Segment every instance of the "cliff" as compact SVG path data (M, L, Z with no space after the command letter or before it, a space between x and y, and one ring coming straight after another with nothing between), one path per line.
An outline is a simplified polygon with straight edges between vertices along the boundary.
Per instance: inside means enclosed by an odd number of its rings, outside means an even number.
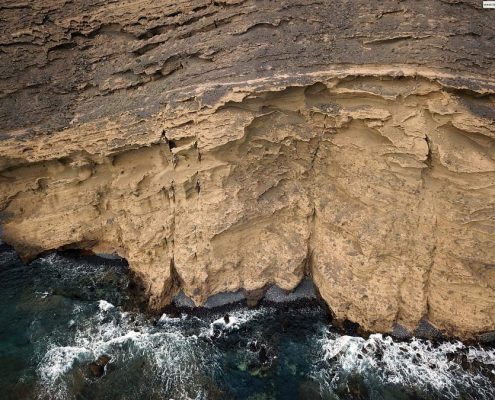
M495 329L495 49L493 45L495 10L482 10L479 1L440 0L370 1L209 1L129 0L111 1L19 0L0 3L0 204L3 240L13 245L26 260L48 250L73 247L122 255L145 286L152 309L164 306L181 289L199 305L216 292L259 289L273 283L290 291L307 275L312 276L324 299L338 319L350 319L368 330L387 332L400 325L412 331L424 319L448 335L471 338Z

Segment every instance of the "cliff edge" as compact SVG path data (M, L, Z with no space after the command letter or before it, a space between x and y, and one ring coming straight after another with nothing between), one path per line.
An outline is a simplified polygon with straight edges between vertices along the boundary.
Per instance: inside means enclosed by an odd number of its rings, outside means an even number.
M404 1L205 1L129 0L111 1L19 0L0 3L0 200L2 237L27 260L46 250L74 247L121 254L145 285L152 308L161 308L181 289L199 305L211 294L241 289L256 290L272 283L290 291L307 275L312 276L324 299L338 319L350 319L368 330L390 332L397 324L413 331L424 319L448 335L470 338L495 330L495 38L494 10L481 10L481 2L452 0Z

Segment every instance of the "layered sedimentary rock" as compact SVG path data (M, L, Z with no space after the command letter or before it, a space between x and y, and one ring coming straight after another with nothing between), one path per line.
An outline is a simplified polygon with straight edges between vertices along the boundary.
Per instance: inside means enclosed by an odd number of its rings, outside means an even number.
M424 319L449 335L470 338L495 329L495 86L492 11L481 9L477 1L274 1L72 1L2 2L0 25L0 205L4 239L28 259L44 251L70 247L90 248L96 252L115 252L126 258L148 292L152 309L162 307L181 289L199 305L216 293L243 289L252 291L274 284L291 291L306 275L312 276L322 296L338 319L350 319L368 330L388 332L399 324L412 332Z

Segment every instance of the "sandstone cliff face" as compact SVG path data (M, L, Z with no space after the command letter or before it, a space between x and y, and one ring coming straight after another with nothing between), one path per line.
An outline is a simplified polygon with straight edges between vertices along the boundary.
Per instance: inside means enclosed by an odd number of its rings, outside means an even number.
M0 25L0 203L4 239L28 259L44 251L66 247L80 247L122 255L145 284L153 309L167 304L180 288L199 305L211 294L240 289L255 290L274 283L289 291L306 275L311 275L326 302L339 319L351 319L369 330L388 332L399 324L412 331L423 318L449 335L469 338L495 329L495 140L493 12L481 9L477 1L180 1L49 1L2 2Z

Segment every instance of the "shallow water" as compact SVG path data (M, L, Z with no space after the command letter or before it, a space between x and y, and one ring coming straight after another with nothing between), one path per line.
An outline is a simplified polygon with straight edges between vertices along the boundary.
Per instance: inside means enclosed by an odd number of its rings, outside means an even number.
M252 310L239 306L228 311L228 324L224 320L225 312L206 311L195 316L183 313L175 318L164 315L160 318L152 318L138 312L125 312L123 306L128 302L126 266L121 262L64 254L49 254L26 266L22 265L10 248L0 244L0 388L4 399L310 399L495 399L495 351L492 347L466 346L459 342L432 343L416 339L400 343L387 336L371 335L368 339L344 335L331 327L325 310L315 303L297 307L273 307L268 305ZM95 377L88 366L104 354L110 357L101 377Z

